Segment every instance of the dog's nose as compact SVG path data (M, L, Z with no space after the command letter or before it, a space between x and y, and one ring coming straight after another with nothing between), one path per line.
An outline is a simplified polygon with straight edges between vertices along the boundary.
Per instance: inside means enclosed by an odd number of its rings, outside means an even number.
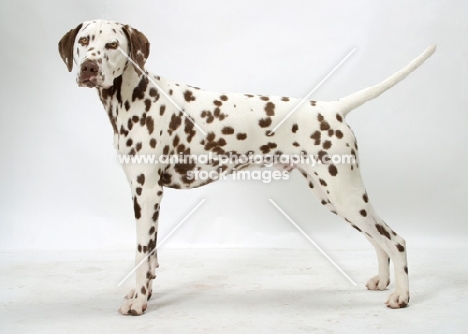
M88 75L90 76L95 75L98 73L99 69L98 63L92 60L86 60L81 66L81 71L82 75Z

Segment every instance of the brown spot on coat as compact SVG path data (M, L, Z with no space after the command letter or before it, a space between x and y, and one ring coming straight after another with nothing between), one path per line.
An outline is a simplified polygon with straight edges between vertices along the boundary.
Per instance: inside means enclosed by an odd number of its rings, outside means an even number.
M156 139L152 138L149 143L151 148L155 148L157 143Z
M298 125L296 124L295 123L292 127L292 132L295 133L296 133L298 129Z
M328 168L330 175L335 176L338 174L338 171L335 165L329 165L329 168Z
M327 150L331 148L332 144L330 140L329 142L328 140L323 143L323 148Z
M367 214L366 210L362 209L361 211L360 209L360 215L364 217L368 216L367 215Z
M194 128L194 124L192 120L187 117L186 116L184 121L185 123L184 131L187 135L187 140L189 144L194 136L195 136L196 132Z
M386 237L390 240L391 240L391 238L390 233L384 228L385 227L379 224L377 224L375 225L378 232L382 235Z
M232 127L226 126L228 127L224 127L221 132L226 135L229 135L234 133L234 129Z
M209 132L206 137L206 139L208 142L212 142L214 140L216 136L214 132Z
M180 139L178 135L175 135L174 139L173 140L173 147L177 147L180 141Z
M171 117L171 119L169 125L169 129L173 131L177 130L180 126L182 122L182 118L180 116L173 114Z
M320 128L322 131L326 131L330 129L330 126L328 122L324 121L323 120L320 124Z
M144 185L145 181L145 176L144 174L140 174L137 178L137 182L142 185Z
M137 200L137 199L136 195L134 198L134 215L136 219L140 219L141 217L141 208Z
M317 157L318 155L318 160L322 162L323 163L325 163L324 158L326 156L328 156L326 152L322 150L321 151L320 150L318 154Z
M355 225L353 224L350 225L358 231L361 232L363 231Z
M148 131L150 135L153 133L154 129L154 121L152 117L151 116L147 116L149 117L146 117L146 126Z
M156 209L154 213L153 214L152 219L155 223L158 219L159 215L159 209Z
M152 98L153 97L157 96L158 94L157 90L155 89L157 88L152 87L151 89L150 87L149 94Z
M145 101L145 111L148 112L151 108L151 104L152 104L151 100L147 99Z
M141 100L145 98L145 92L147 88L148 84L148 79L144 76L142 76L142 78L137 86L137 87L134 88L132 95L132 101L136 101L134 100L139 99Z
M184 98L186 102L188 102L195 101L196 99L192 92L190 90L186 90L184 93Z
M265 118L264 118L259 121L259 126L263 128L269 127L271 125L272 121L273 120L269 117Z
M271 102L267 102L264 109L268 117L269 116L274 116L275 114L274 110L275 108L275 104Z
M310 138L315 140L314 145L320 145L321 141L321 132L319 131L315 131L310 137Z
M145 115L144 113L140 119L140 125L143 126L146 124L146 114Z
M261 150L263 154L269 153L271 150L272 149L276 148L278 144L269 142L268 144L264 145L261 146L260 149Z
M245 140L247 138L247 134L245 133L238 133L236 137L238 140Z
M403 252L405 251L405 247L403 245L399 244L396 245L396 246L399 252Z

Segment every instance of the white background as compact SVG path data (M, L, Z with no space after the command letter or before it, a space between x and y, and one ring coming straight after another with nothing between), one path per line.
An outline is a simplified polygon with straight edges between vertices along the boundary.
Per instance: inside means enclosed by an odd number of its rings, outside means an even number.
M57 43L66 32L83 21L98 18L108 19L130 24L146 34L153 47L146 67L156 74L219 92L239 92L304 97L354 46L358 50L312 97L317 100L334 100L380 81L401 68L431 44L439 45L436 54L407 79L377 99L354 111L347 118L358 139L363 176L372 202L387 223L406 238L410 248L420 245L443 247L461 244L468 231L466 212L468 180L467 176L468 110L468 3L464 1L406 0L390 1L252 1L2 1L0 5L1 42L0 185L0 250L37 249L116 249L133 247L135 231L129 187L114 152L112 130L95 91L76 87L74 74L68 73L57 51ZM164 197L160 222L160 240L203 198L208 199L167 242L166 247L312 247L268 201L270 197L324 248L365 245L364 239L350 227L321 207L300 175L294 173L288 181L265 185L260 182L220 182L195 190L167 190Z

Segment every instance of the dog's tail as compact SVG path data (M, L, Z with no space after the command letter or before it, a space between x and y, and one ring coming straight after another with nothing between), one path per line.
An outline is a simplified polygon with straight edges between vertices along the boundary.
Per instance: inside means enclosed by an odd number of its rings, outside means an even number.
M405 67L377 85L369 87L347 96L339 100L338 103L340 111L343 116L347 115L350 111L371 100L379 96L384 92L392 87L405 78L422 64L436 51L436 45L432 45L426 49L423 53L413 60Z

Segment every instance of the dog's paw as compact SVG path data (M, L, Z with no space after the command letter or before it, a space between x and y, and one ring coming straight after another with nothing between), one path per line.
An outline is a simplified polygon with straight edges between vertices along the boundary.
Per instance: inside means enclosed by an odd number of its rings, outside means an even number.
M146 311L147 307L146 297L142 300L143 299L134 298L130 298L132 299L127 299L122 305L118 311L123 315L130 315L137 316L141 315Z
M397 290L391 294L386 302L386 305L391 308L395 309L399 308L403 308L407 306L409 302L409 291L407 290Z
M129 300L134 298L136 294L135 293L135 289L131 289L124 298L124 299ZM152 290L150 289L148 292L147 296L147 300L149 300L151 298L152 294Z
M380 276L376 276L368 280L366 287L369 290L377 290L381 291L386 289L390 283L390 279L380 279Z

